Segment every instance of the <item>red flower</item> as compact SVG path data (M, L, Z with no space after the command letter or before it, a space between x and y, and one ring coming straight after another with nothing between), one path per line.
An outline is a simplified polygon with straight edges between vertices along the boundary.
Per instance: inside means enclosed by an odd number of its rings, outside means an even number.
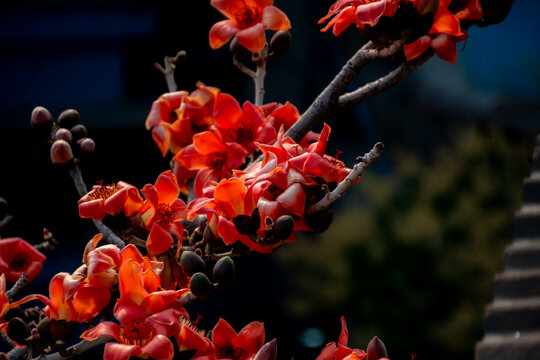
M119 320L120 324L107 321L101 322L95 327L84 332L80 337L88 341L96 340L101 337L108 337L114 339L117 343L111 342L106 343L103 360L128 360L131 356L145 358L150 357L157 360L169 360L173 358L174 352L173 344L168 337L169 328L163 325L164 321L171 324L177 323L181 315L177 312L170 311L154 314L160 317L160 322L153 321L152 316L148 317L146 314L136 307L123 308L115 313L115 317Z
M212 341L215 347L215 358L220 359L245 360L252 359L263 345L265 337L264 325L260 322L252 322L245 326L238 334L224 319L220 319L212 332Z
M152 130L152 135L164 157L170 149L174 155L184 147L192 143L192 138L194 134L207 130L214 124L213 117L214 100L219 92L218 88L205 86L204 84L199 82L196 90L189 94L185 91L181 91L163 94L153 104L149 114L146 120L146 126L147 130Z
M32 282L42 269L42 263L46 258L43 254L21 238L18 237L14 238L10 238L0 239L0 272L5 274L6 280L13 282L17 281L21 275L26 274L27 276L27 283Z
M6 294L6 284L5 275L1 273L0 278L0 320L2 320L8 311L9 309L9 300Z
M118 214L124 211L126 216L130 216L142 206L143 201L135 187L127 183L121 181L116 184L106 185L95 185L91 191L85 195L78 201L79 209L79 215L84 218L89 218L99 220L103 219L107 214L111 215Z
M190 170L198 170L195 180L194 192L196 197L203 197L203 189L210 180L218 181L221 179L230 177L232 173L231 170L237 168L245 162L246 151L242 146L237 143L224 141L222 134L217 128L211 131L207 131L197 134L193 138L193 143L185 148L175 155L174 159L181 165Z
M160 174L154 185L149 184L145 185L141 191L146 198L146 202L143 208L140 212L146 227L150 232L147 241L147 248L149 255L153 256L164 252L170 248L174 241L171 234L172 232L180 242L183 236L183 227L181 220L186 219L186 205L182 200L178 198L180 191L176 178L170 170Z
M211 4L224 15L228 18L213 25L210 31L209 38L211 48L215 49L224 45L232 36L236 36L240 44L252 52L260 52L266 44L265 30L288 30L291 26L289 20L283 12L274 6L272 6L274 0L211 0Z
M341 317L342 330L337 344L334 342L327 344L320 354L315 360L354 360L363 359L366 355L365 351L358 349L352 349L347 347L348 339L348 331L344 317Z
M333 30L333 34L337 36L349 26L355 23L357 27L375 26L379 20L381 16L387 16L392 17L397 10L400 0L339 0L331 6L327 15L318 21L322 23L332 18L326 26L321 31L327 31L330 27L334 26Z

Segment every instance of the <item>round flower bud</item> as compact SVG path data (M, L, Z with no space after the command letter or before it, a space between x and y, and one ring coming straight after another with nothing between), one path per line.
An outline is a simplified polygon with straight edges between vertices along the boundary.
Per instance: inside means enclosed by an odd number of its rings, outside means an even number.
M80 324L75 321L67 321L65 320L51 319L49 328L51 337L54 342L57 342L58 340L69 341L75 334Z
M245 58L250 58L251 56L251 52L239 43L235 36L231 41L229 46L231 53L235 56L240 59Z
M213 285L205 274L201 272L197 272L191 277L190 284L190 288L192 293L196 296L203 299L207 297L214 289Z
M59 128L56 132L55 136L55 140L64 140L69 143L70 142L72 141L72 133L68 130L64 128Z
M77 142L82 152L83 151L85 153L90 153L94 151L95 147L95 143L93 139L87 137L85 138L79 139Z
M233 260L229 256L225 256L217 261L213 269L213 277L220 285L224 285L229 283L234 280L235 276L235 264Z
M59 139L61 140L55 140L51 147L50 154L52 162L55 166L60 167L68 164L73 161L73 153L70 145L67 141Z
M82 138L87 137L87 130L85 126L81 124L78 124L73 127L70 130L73 136L73 138L77 140Z
M286 30L282 30L276 32L273 36L270 41L270 48L272 52L272 58L276 58L286 53L290 50L292 41L292 37L290 32Z
M387 358L388 356L384 343L376 336L369 342L367 349L367 360L378 360L382 358Z
M41 338L45 343L49 343L51 341L50 326L50 320L46 317L44 317L38 324L37 326L38 332Z
M19 344L24 344L28 335L28 328L26 324L22 319L18 317L13 317L9 322L7 328L7 333L10 339L11 339Z
M313 232L317 233L321 233L327 230L330 226L333 220L333 213L330 209L326 209L306 216L305 219L306 224Z
M291 234L293 230L294 224L294 219L289 215L283 215L276 220L272 226L272 228L274 235L277 240L284 240L288 238Z
M180 266L182 267L182 271L187 275L190 276L198 272L204 271L205 267L205 263L203 259L198 255L194 252L190 251L184 251L180 257Z
M30 120L32 128L36 130L46 132L50 132L54 121L52 116L46 108L41 106L38 106L33 109L31 116L31 120Z
M65 128L70 129L79 123L80 117L80 116L77 110L73 109L68 109L64 111L58 116L57 122L58 120L58 126L61 128Z
M4 198L0 197L0 220L2 220L7 216L8 212L8 206L7 202Z

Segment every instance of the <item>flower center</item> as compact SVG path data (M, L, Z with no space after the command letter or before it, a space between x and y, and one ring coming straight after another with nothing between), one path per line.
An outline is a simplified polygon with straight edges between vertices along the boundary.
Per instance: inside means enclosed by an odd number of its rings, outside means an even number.
M151 325L143 320L138 319L121 325L119 333L119 337L122 343L130 345L143 346L149 343L151 339L153 334L153 330Z
M209 168L216 169L220 169L223 165L225 163L224 154L216 152L215 153L209 154L205 163Z
M240 29L244 29L254 25L258 22L259 18L259 12L257 8L249 6L245 6L236 11L234 16L237 23Z
M10 269L14 271L22 271L26 269L28 263L26 258L20 254L15 254L11 260L10 258L9 265Z
M93 200L100 199L105 200L109 198L113 195L118 191L120 190L118 186L114 183L109 185L100 185L98 186L92 191L88 194L91 199Z
M235 142L242 144L243 143L247 143L252 142L254 137L255 137L255 130L250 127L240 125L236 127L235 126L232 136L231 136Z
M176 210L171 206L167 204L163 203L159 203L158 206L156 214L154 218L155 221L164 223L169 224L173 223L176 218Z
M238 347L227 347L229 348L224 348L216 351L216 357L219 358L227 358L237 360L245 360L247 355L245 350Z

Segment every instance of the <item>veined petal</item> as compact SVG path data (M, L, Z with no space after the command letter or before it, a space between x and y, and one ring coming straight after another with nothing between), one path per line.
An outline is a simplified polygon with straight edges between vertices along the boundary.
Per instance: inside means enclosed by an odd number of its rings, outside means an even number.
M116 341L120 341L118 336L120 328L120 325L109 321L103 321L93 328L84 332L80 337L85 340L90 341L96 340L101 337L109 337L115 339Z
M403 47L404 51L407 61L410 61L418 57L424 53L430 46L432 41L430 35L425 35L410 44L405 44Z
M119 273L119 285L120 297L128 299L135 304L139 305L146 296L148 295L143 286L142 270L142 266L131 259L129 259L120 266Z
M265 29L276 30L274 31L283 30L287 30L291 28L290 22L286 14L282 11L274 6L268 6L263 9L262 23Z
M214 190L214 197L230 218L235 216L244 214L244 207L246 192L246 188L243 182L235 178L232 178L228 180L222 180Z
M236 26L235 22L232 20L222 20L211 27L209 35L209 41L211 49L216 49L221 47L230 40L230 38L240 30Z
M109 303L110 297L110 290L108 287L100 286L85 286L80 288L79 288L74 297L73 302L73 306L78 316L76 320L80 322L87 320L94 317Z
M103 357L104 360L128 360L136 349L137 349L137 345L129 345L118 343L109 342L105 344L105 349Z
M214 7L224 15L229 18L232 19L237 12L239 10L246 5L244 0L211 0L211 5Z
M262 23L258 23L250 27L242 30L236 33L236 37L241 45L253 52L260 52L264 47L266 43L266 39L264 31L264 27Z
M158 203L172 204L178 197L180 192L178 184L176 178L171 170L167 170L159 175L154 186L158 192Z
M347 346L348 342L348 336L349 336L347 327L346 322L343 316L342 316L340 320L341 321L342 329L339 337L338 344L343 346Z
M305 204L305 194L301 185L297 183L288 188L281 194L275 200L280 203L284 207L296 215L303 216Z

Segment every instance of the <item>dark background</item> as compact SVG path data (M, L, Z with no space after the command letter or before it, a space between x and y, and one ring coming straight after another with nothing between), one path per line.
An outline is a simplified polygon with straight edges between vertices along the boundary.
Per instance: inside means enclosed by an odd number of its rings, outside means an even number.
M279 337L279 358L314 359L324 343L338 340L340 315L346 315L350 329L350 346L364 349L372 336L379 335L386 344L392 359L409 359L408 352L420 353L417 359L472 359L472 345L482 337L482 308L491 298L492 275L502 267L502 248L511 241L513 212L520 206L521 181L527 175L534 137L540 129L540 53L538 13L540 6L535 0L518 0L505 22L484 29L470 28L470 39L459 47L459 61L453 65L434 58L394 88L353 109L339 113L328 120L333 128L328 153L337 148L346 152L341 158L348 164L378 141L384 141L387 150L346 198L335 205L335 223L324 236L301 235L296 243L270 256L255 256L237 260L238 281L227 289L189 307L192 316L202 315L200 326L210 330L221 315L238 330L252 320L265 321L268 339ZM66 108L75 108L97 144L94 156L81 166L87 183L126 181L139 187L152 182L167 166L143 125L153 100L166 91L165 79L151 65L182 49L188 52L175 71L179 88L193 91L198 80L235 96L240 102L253 99L252 81L234 67L227 47L212 52L208 45L208 32L212 24L224 18L205 1L20 1L0 8L0 196L7 198L14 221L1 232L2 237L19 236L31 242L39 241L43 227L49 228L61 244L57 251L48 253L44 271L26 291L47 293L48 281L57 272L77 269L85 243L96 233L89 221L78 219L75 191L66 172L53 168L48 159L48 150L30 133L29 118L34 105L44 105L56 116ZM276 3L292 20L293 50L269 65L265 101L293 102L302 113L364 40L351 27L338 38L329 33L320 33L316 21L326 13L332 1L293 1ZM394 66L389 60L368 66L355 82L357 86L384 74Z

